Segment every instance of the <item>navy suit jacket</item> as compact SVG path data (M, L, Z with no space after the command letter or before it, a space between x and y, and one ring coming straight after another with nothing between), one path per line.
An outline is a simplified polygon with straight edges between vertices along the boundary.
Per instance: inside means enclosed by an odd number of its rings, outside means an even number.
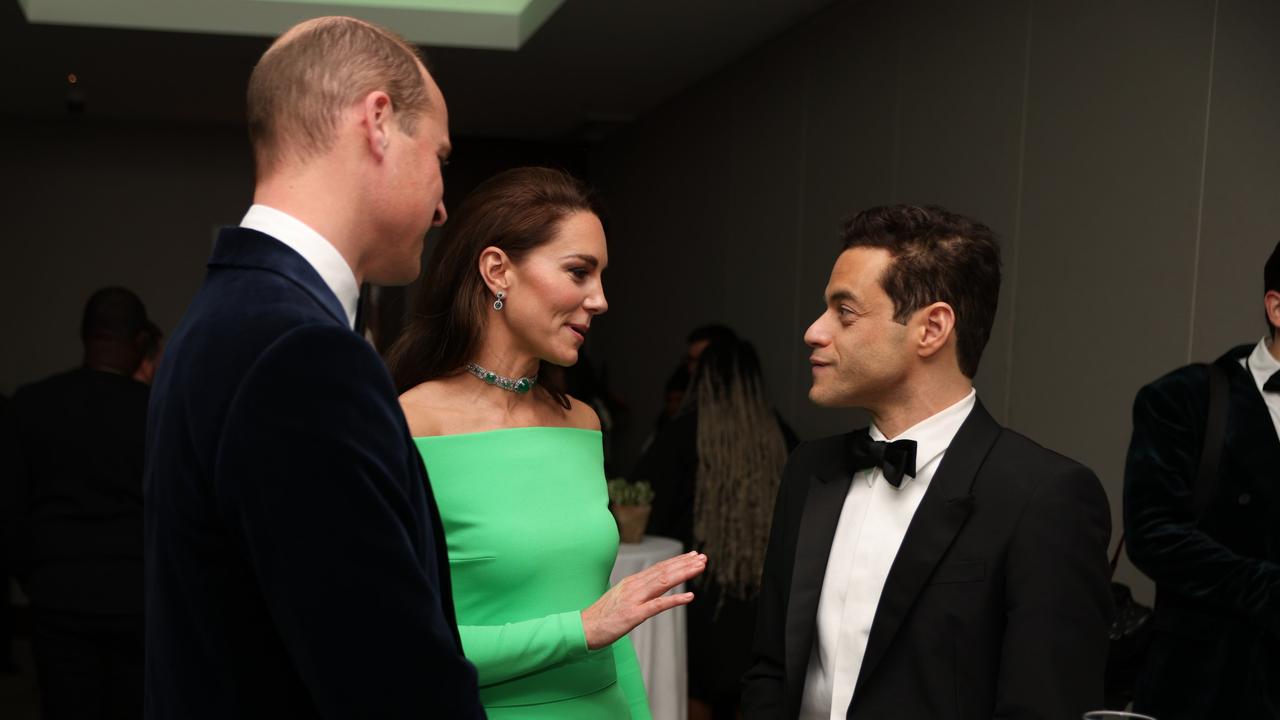
M146 712L148 718L481 718L475 669L461 655L439 515L388 373L373 349L350 329L337 299L303 257L266 234L229 227L218 238L204 283L173 336L153 385L148 422L145 478Z

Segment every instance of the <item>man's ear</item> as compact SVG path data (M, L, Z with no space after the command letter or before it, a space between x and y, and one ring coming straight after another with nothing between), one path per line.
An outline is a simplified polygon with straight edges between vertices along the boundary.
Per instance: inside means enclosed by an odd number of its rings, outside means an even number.
M1264 296L1264 307L1267 317L1272 328L1280 328L1280 291L1271 290L1266 292ZM1280 332L1276 332L1275 335L1280 335Z
M360 105L360 121L366 144L370 152L380 160L384 158L391 142L391 130L396 120L391 100L386 92L379 90L372 92L365 96Z
M916 315L919 320L918 353L923 357L929 357L937 353L944 347L954 334L955 326L955 314L953 308L946 302L936 302L917 311Z
M506 292L509 288L513 279L512 275L514 268L509 256L501 249L490 245L481 252L478 263L480 273L491 294L496 295L499 291Z

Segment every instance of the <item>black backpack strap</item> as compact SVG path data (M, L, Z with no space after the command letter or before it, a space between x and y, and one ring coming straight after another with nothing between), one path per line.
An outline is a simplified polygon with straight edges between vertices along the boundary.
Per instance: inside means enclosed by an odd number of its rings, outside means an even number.
M1229 379L1224 369L1215 363L1207 364L1208 378L1208 408L1203 445L1201 450L1199 467L1192 489L1193 507L1197 521L1202 520L1209 505L1216 485L1225 437L1229 392Z

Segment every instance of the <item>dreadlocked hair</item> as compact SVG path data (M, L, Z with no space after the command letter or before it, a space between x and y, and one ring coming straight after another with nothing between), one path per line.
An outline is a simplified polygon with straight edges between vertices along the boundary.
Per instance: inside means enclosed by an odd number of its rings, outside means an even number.
M770 530L772 507L787 456L786 441L776 416L766 401L758 358L749 342L733 339L713 343L702 353L692 388L697 410L697 466L693 534L696 542L709 559L707 576L721 586L724 596L747 601L758 592L764 556Z

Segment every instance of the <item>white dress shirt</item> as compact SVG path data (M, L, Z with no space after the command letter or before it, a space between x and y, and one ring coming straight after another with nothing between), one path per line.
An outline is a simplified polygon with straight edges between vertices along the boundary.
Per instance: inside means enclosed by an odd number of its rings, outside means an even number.
M972 390L965 398L893 438L917 441L915 477L905 476L900 489L889 485L879 467L854 473L834 535L817 610L817 632L804 685L800 720L844 720L852 697L883 587L909 525L950 443L976 404L976 392ZM874 423L869 430L872 440L887 440Z
M1267 346L1267 339L1265 336L1258 344L1250 355L1240 363L1250 371L1269 411L1270 416L1277 432L1280 438L1280 393L1263 391L1263 386L1273 374L1280 371L1280 361L1273 356Z
M289 214L265 205L253 204L242 220L241 227L258 231L270 236L294 250L308 262L338 299L346 314L349 327L354 327L359 295L359 285L352 269L334 246L315 230Z

